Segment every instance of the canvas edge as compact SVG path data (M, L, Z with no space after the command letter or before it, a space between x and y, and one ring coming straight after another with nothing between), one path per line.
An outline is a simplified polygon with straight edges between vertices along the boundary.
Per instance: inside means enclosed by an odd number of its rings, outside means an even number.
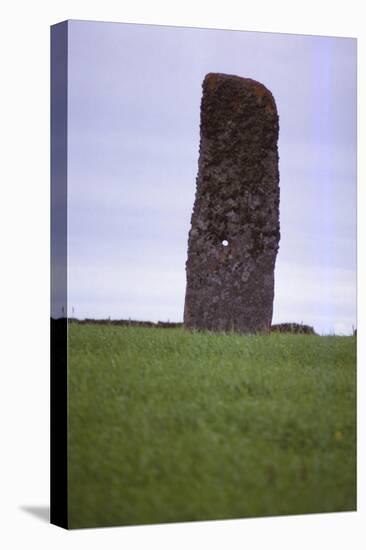
M67 122L68 22L64 21L50 27L51 72L50 91L50 108L51 122L50 131L51 141L50 145L51 161L51 298L50 339L50 460L50 523L68 529L68 469L67 428L68 424L67 411Z

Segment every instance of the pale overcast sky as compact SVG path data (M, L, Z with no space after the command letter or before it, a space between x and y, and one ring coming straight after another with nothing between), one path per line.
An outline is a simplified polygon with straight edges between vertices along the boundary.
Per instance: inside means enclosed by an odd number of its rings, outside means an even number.
M207 72L219 72L253 78L263 83L274 94L280 119L280 211L281 239L275 274L275 297L273 322L301 322L312 325L320 333L350 333L356 324L356 39L93 22L71 21L69 25L68 124L68 314L83 317L182 321L186 283L185 272L188 233L195 192L198 158L201 85Z

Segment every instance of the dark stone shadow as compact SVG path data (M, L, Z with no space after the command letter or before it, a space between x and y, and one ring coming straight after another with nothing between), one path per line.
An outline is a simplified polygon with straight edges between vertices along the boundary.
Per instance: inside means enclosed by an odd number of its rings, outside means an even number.
M49 506L21 506L20 509L27 513L31 514L44 522L50 523L50 511Z

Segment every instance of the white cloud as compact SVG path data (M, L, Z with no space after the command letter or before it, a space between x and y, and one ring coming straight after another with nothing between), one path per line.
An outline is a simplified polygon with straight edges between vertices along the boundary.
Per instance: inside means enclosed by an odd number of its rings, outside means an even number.
M352 326L356 326L356 273L351 270L339 268L317 267L312 267L294 263L289 264L283 263L278 265L275 275L275 294L273 322L301 322L313 326L318 333L344 333L351 334Z

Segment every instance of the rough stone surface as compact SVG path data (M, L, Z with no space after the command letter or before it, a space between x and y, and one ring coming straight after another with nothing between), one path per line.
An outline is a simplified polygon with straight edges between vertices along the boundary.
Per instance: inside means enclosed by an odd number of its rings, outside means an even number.
M210 73L204 79L201 105L200 148L196 194L188 242L188 258L186 264L187 281L184 316L184 324L186 328L219 331L258 332L269 331L272 319L274 292L274 267L280 239L279 220L279 179L277 146L279 127L277 110L272 94L261 84L251 79L229 75Z

